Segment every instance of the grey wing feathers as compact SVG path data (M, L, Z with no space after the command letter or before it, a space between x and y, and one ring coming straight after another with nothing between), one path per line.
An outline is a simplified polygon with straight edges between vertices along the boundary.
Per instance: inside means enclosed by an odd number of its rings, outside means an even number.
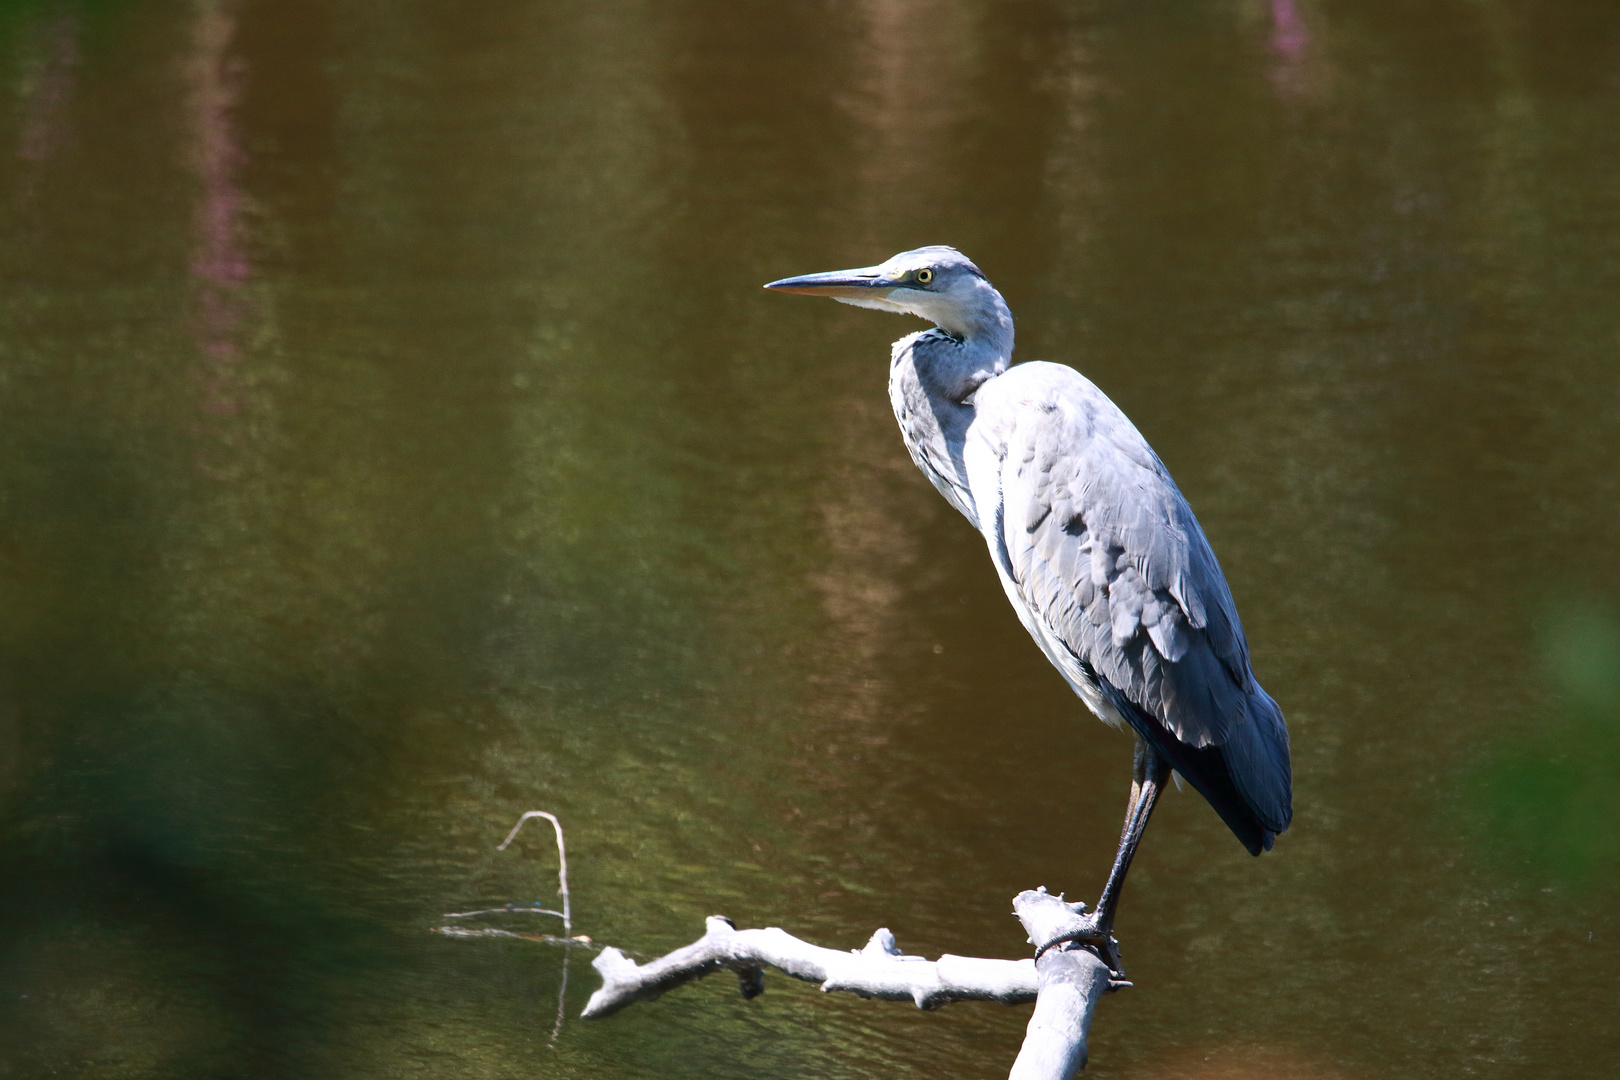
M1281 832L1291 818L1291 785L1286 729L1279 708L1255 681L1233 599L1206 537L1161 462L1124 415L1095 387L1071 369L1050 365L1023 365L1032 368L1029 391L1006 425L1001 477L1003 551L1012 577L1033 615L1129 704L1191 751L1219 748L1225 771L1264 832Z

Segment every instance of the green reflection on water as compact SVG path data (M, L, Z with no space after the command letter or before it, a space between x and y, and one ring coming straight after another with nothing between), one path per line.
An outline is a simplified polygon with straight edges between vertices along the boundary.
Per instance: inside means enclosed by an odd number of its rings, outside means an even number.
M1620 619L1610 608L1572 601L1545 614L1537 630L1541 669L1551 694L1534 736L1500 741L1474 768L1472 806L1493 859L1520 873L1526 883L1612 886L1620 863Z

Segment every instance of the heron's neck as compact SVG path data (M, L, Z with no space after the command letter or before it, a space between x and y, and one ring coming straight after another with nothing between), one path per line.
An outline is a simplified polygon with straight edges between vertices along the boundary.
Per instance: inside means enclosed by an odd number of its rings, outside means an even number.
M917 376L930 395L955 403L963 403L986 381L1007 370L1014 347L1014 325L1010 311L998 291L987 283L979 281L983 294L970 309L941 312L937 321L938 331L918 336L912 349Z
M944 327L908 336L894 344L890 376L891 403L912 459L950 502L978 527L978 517L968 485L963 452L967 430L974 417L973 395L983 384L1008 369L1013 344L1012 319L1003 302L999 305L1001 318L963 326L964 333L953 333Z

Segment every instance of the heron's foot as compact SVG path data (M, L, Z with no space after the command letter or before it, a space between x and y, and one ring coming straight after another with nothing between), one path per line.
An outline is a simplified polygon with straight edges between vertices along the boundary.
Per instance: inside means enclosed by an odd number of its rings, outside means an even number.
M1051 896L1042 889L1022 894L1014 905L1024 904L1020 914L1034 931L1031 939L1036 948L1036 959L1053 947L1086 947L1093 951L1110 969L1110 991L1131 985L1125 976L1117 941L1112 934L1111 919L1103 920L1095 913L1085 913L1086 904Z
M1093 915L1076 921L1082 924L1070 927L1038 948L1037 958L1049 948L1085 947L1094 952L1108 967L1110 972L1109 992L1133 985L1126 977L1119 951L1119 945L1110 928L1103 928Z
M1014 910L1030 935L1037 960L1052 948L1087 948L1100 958L1110 970L1109 991L1133 985L1126 979L1116 940L1113 936L1111 911L1106 919L1086 911L1086 903L1066 901L1062 895L1052 895L1043 887L1021 893L1014 901Z

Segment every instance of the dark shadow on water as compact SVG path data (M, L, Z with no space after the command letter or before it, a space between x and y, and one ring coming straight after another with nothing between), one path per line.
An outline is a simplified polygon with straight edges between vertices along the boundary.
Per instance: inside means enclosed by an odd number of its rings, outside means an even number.
M119 1032L121 1070L139 1071L143 1058L176 1075L307 1076L313 1058L342 1034L333 1027L359 982L385 974L399 953L377 913L347 909L335 897L335 877L309 833L316 817L293 792L310 789L285 768L205 730L230 708L164 714L126 701L93 699L65 703L57 728L74 734L51 745L44 756L63 765L40 773L20 794L3 824L10 841L0 846L0 881L27 883L27 888L0 890L0 999L13 1007L0 1011L1 1062L21 1076L98 1065L98 1054L63 1041L63 1022ZM252 723L240 707L231 719Z

